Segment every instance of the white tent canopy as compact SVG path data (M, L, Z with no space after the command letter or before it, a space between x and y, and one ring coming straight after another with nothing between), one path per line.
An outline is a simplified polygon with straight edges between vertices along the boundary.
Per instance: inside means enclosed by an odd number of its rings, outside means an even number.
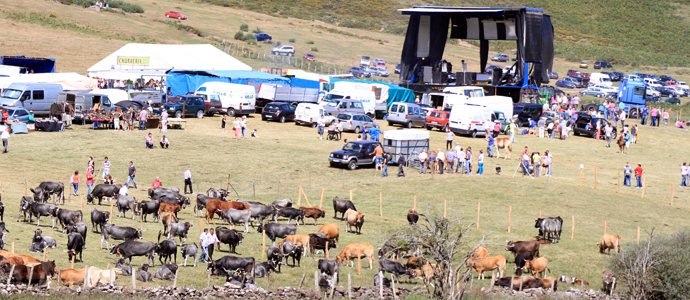
M88 69L88 77L99 77L112 70L123 70L139 72L164 72L172 69L183 70L237 70L252 71L251 67L247 65L209 44L144 44L130 43L117 50Z
M19 76L5 77L0 77L0 88L4 89L13 83L55 83L63 85L63 90L67 91L80 90L91 90L97 88L98 84L97 80L75 73L38 73L36 74L20 74Z

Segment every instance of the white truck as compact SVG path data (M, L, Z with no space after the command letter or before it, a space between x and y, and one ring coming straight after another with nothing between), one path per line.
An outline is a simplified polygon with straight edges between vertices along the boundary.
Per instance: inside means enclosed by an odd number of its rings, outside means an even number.
M244 115L248 115L255 112L256 98L255 88L251 86L238 84L218 82L206 82L199 87L195 92L195 95L218 95L222 104L222 109L226 111L229 116Z

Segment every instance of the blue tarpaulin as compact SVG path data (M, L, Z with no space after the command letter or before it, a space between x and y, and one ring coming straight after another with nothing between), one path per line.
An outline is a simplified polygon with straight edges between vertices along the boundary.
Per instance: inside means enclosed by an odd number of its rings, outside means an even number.
M319 89L320 87L319 81L305 79L294 77L291 80L290 86L292 87L307 88L315 89Z
M386 83L377 81L352 80L335 78L331 77L330 82L332 86L335 82L344 81L362 83L374 84L385 85L389 87L388 93L387 108L394 102L414 102L415 96L414 92L410 89Z
M238 84L259 83L269 83L285 85L289 85L290 81L288 78L263 72L253 71L231 71L209 70L173 70L166 73L170 76L166 79L166 83L170 90L173 96L182 95L195 91L203 84L207 82L222 82Z
M36 73L55 73L55 63L56 59L51 58L28 57L21 55L23 56L0 56L0 65L9 65L19 67L23 68L22 69L21 73Z

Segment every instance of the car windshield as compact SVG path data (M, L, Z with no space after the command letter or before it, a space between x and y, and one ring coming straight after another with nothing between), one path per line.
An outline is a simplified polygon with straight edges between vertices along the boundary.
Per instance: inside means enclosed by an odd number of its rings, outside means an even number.
M345 97L341 95L329 94L323 99L328 102L327 106L336 107L339 103L341 101L339 100L344 98Z
M349 120L351 119L351 115L343 114L339 114L337 117L338 119L343 120Z
M361 144L351 142L347 144L343 147L343 150L348 151L359 151L362 149Z
M8 89L2 92L2 97L6 98L17 99L19 98L22 93L22 90Z

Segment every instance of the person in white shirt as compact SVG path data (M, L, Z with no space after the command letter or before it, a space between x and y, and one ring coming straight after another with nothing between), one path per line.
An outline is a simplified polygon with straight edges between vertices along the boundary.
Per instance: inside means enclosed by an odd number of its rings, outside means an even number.
M187 168L187 169L184 173L184 183L185 181L184 189L184 193L187 194L187 187L189 187L190 193L188 194L193 194L192 181L191 168Z
M439 166L439 175L442 175L444 171L446 161L445 154L440 150L442 149L438 149L437 157L437 161Z
M163 133L167 133L167 128L168 114L166 110L163 110L161 114L161 132Z
M246 115L243 115L241 121L240 120L241 130L242 138L243 140L246 136L247 119Z
M338 140L340 140L342 139L343 125L340 119L338 119L336 127L338 135Z
M124 185L120 188L119 193L119 195L126 196L128 195L128 187L125 185Z
M220 243L220 242L217 236L214 232L214 229L210 229L210 233L207 236L207 257L209 261L212 261L213 259L214 246L216 243Z
M208 248L209 238L208 229L204 229L199 238L200 240L200 244L202 251L202 252L199 257L199 262L203 262L202 263L206 262L207 258Z
M319 139L322 139L323 137L324 130L325 124L325 120L323 114L319 119L317 123L317 132L318 130Z
M3 153L7 153L8 141L9 137L10 139L9 126L6 130L2 130L4 131L0 134L0 139L2 140L3 148Z
M426 174L427 165L427 161L428 155L426 151L426 149L423 149L421 153L419 154L420 168L420 174Z
M170 143L169 142L168 137L167 139L166 135L163 135L162 140L161 138L160 144L161 148L166 149L168 149Z

